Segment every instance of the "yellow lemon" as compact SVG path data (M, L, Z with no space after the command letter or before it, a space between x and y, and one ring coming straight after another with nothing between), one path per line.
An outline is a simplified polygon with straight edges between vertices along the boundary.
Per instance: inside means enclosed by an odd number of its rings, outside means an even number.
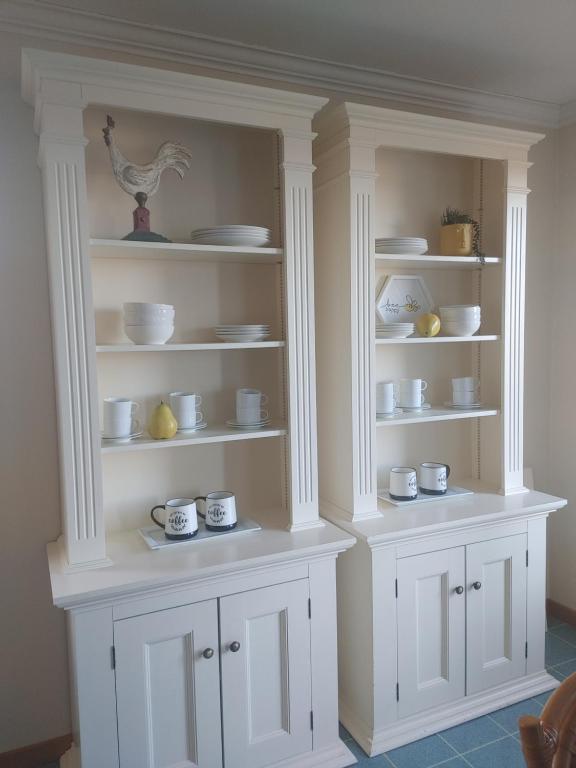
M438 316L429 312L419 317L416 323L417 330L420 336L427 337L434 337L439 333L441 326L440 320Z

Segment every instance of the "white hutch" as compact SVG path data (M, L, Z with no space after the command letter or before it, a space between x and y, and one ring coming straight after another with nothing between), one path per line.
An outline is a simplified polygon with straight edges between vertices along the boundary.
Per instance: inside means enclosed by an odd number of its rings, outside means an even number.
M68 612L75 745L62 762L75 768L219 768L346 766L356 761L338 737L335 560L355 542L350 534L318 517L312 213L311 119L326 99L158 69L31 50L23 53L23 95L34 108L44 195L58 405L63 535L48 550L54 603ZM172 497L195 495L220 488L236 492L239 514L258 520L261 531L187 543L159 551L150 551L138 533L152 506ZM179 140L192 150L194 160L183 181L164 173L158 194L149 201L153 228L176 241L170 244L126 242L121 239L130 229L133 201L117 187L102 137L107 111L116 119L115 137L122 152L133 162L149 162L161 140ZM156 442L145 435L126 444L101 444L99 406L105 396L120 395L140 402L140 419L174 388L201 391L207 430ZM176 335L164 348L128 345L122 331L122 301L174 303L176 310ZM189 245L191 229L223 223L260 224L273 229L275 241L270 249ZM268 394L274 422L258 432L224 427L234 413L234 390L240 386L257 386ZM274 341L238 345L217 342L210 329L220 323L271 323Z
M319 478L322 514L358 539L358 544L338 559L338 599L340 719L367 753L373 755L556 686L544 667L547 514L565 505L565 501L525 487L523 448L524 287L528 150L542 135L345 102L325 108L315 120L314 187L318 392ZM483 324L476 337L375 339L376 292L387 275L421 275L436 305L480 304ZM442 461L452 466L450 482L475 491L474 495L399 508L380 498L392 466L417 466L422 461ZM481 222L483 258L438 255L440 220L446 206L472 211ZM375 382L403 377L426 379L430 409L376 421ZM451 376L479 376L482 408L456 411L447 407ZM375 237L426 236L430 251L422 257L375 253Z

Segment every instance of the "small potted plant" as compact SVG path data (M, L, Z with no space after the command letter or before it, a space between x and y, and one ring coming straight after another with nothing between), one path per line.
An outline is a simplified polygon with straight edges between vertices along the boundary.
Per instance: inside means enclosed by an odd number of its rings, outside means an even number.
M441 255L470 256L481 257L480 248L480 230L479 223L468 214L457 209L447 207L442 215L441 224L440 249Z

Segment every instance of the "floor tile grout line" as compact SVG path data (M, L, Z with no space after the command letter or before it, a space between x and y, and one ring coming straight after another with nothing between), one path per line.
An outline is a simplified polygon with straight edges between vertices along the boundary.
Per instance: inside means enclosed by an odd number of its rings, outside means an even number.
M492 713L488 713L487 716L491 721L507 735L510 735L510 732L493 717L492 718Z
M500 742L508 738L513 737L513 733L505 733L497 739L492 740L476 747L470 749L463 753L458 753L462 756L468 755L473 753L483 748Z

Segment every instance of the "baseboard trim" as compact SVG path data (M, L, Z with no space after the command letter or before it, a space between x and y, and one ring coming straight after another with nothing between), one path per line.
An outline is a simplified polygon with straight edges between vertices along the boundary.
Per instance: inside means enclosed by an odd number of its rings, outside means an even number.
M58 761L63 754L68 750L72 743L72 734L67 734L59 737L0 754L0 768L34 768Z
M546 601L546 610L547 614L551 615L571 625L576 626L576 610L563 605L549 598Z
M450 704L392 722L384 728L372 730L365 724L357 720L341 700L340 704L340 720L365 752L372 757L480 716L558 687L560 682L544 671L485 692L466 697Z
M274 764L274 768L345 768L353 765L357 763L356 758L343 741L342 742L339 738L335 745L319 750L312 751Z

